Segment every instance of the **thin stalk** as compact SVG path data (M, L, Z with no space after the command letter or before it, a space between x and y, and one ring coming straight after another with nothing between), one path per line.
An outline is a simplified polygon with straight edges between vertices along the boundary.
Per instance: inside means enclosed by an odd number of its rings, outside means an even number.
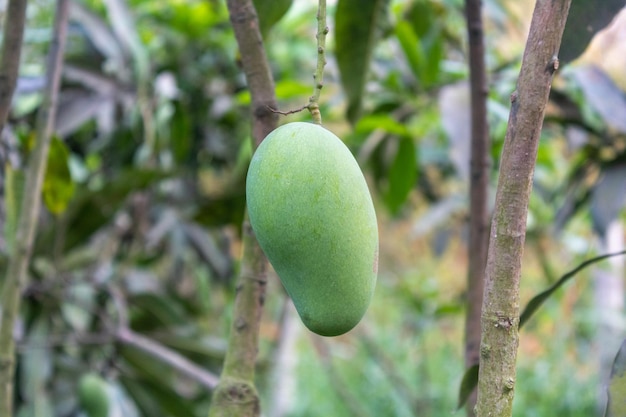
M470 202L468 259L469 263L467 283L467 311L465 325L465 364L467 369L478 364L481 332L480 321L489 236L488 189L489 181L489 129L487 117L487 79L485 65L485 52L481 4L481 0L466 0L466 15L469 49L469 56L471 111ZM473 416L476 402L476 389L467 400L466 411L468 416Z
M256 417L260 415L260 400L254 384L255 367L258 348L259 326L265 297L267 261L257 242L246 215L242 229L243 256L226 356L220 380L213 396L209 413L209 417ZM240 50L242 65L251 95L252 103L252 136L256 147L277 125L278 115L270 109L277 108L274 90L274 83L263 45L256 11L251 0L228 0L227 5L235 35Z
M313 77L314 79L314 90L313 94L309 99L308 108L315 123L322 125L322 120L319 105L319 100L323 86L323 80L324 68L327 62L325 57L326 37L329 31L326 21L326 0L319 0L317 16L317 20L318 24L316 37L317 41L317 61L316 70Z
M502 156L498 186L490 236L481 321L482 332L476 413L478 417L511 417L516 375L516 359L519 337L519 288L529 199L543 118L553 76L559 66L557 56L571 0L538 0L535 6L516 90L511 96L511 108Z
M9 262L2 295L2 320L0 324L0 417L11 417L13 405L13 378L15 370L15 341L13 337L13 330L19 311L22 290L27 280L27 270L29 263L40 209L42 184L47 162L48 150L53 133L62 68L68 18L69 0L58 0L56 10L53 36L48 54L46 87L36 124L37 142L29 160L28 169L15 242L15 248Z
M16 87L19 69L25 24L25 20L27 4L27 0L10 0L6 12L0 63L0 135L2 132L9 113L14 92Z

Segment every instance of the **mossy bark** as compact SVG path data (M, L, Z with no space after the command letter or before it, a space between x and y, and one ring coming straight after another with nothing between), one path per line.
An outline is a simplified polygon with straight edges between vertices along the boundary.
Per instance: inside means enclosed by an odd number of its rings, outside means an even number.
M214 392L209 413L209 417L256 417L260 415L260 400L254 385L254 378L258 344L259 325L265 297L267 260L259 246L246 215L242 226L243 255L227 352L219 384ZM252 136L256 146L277 126L277 114L271 110L277 107L274 89L274 83L263 45L257 14L251 0L228 0L227 4L231 21L240 50L242 67L245 74L252 101Z
M516 91L511 95L511 109L500 168L500 174L492 223L486 272L481 324L482 332L480 351L480 365L476 414L480 417L511 417L516 374L516 358L518 346L519 306L519 286L529 198L543 117L553 76L558 67L557 55L571 0L538 0L535 7Z

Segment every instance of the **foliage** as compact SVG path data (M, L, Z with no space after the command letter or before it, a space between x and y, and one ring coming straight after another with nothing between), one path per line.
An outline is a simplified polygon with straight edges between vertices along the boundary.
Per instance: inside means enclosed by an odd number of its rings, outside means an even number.
M240 230L244 207L244 179L252 149L246 111L250 98L238 65L239 55L223 1L131 1L127 4L153 76L147 93L155 129L154 158L146 157L145 115L138 111L136 58L112 23L109 2L74 2L54 149L47 178L47 211L42 215L19 329L17 395L18 416L72 416L78 413L77 384L83 374L94 373L104 378L113 411L125 416L207 415L211 385L176 369L166 359L178 353L196 369L216 375L221 369L235 288L232 280L239 268ZM367 9L343 0L328 12L335 17L329 36L329 61L321 104L325 125L346 141L370 180L381 225L380 283L364 324L346 337L330 341L301 333L297 340L296 401L290 415L444 415L453 411L462 374L461 331L464 226L467 171L466 126L464 21L461 1L366 2L378 8ZM575 265L592 252L593 230L623 215L619 177L624 165L624 128L598 97L596 86L621 110L624 94L603 70L581 66L567 67L554 86L540 147L529 219L529 264L522 290L531 295L555 282L548 265ZM589 311L578 307L570 317L562 297L553 294L543 307L547 313L522 332L516 410L519 415L591 415L596 403L589 386L593 373L584 353L594 327ZM5 266L21 189L23 160L29 152L35 113L40 103L40 86L51 18L51 0L36 0L31 6L21 77L6 146L2 148L5 220L1 263ZM314 3L282 1L286 14L273 17L275 29L263 28L281 110L302 106L310 92L315 58ZM510 100L519 66L521 40L517 35L525 20L498 0L484 1L488 23L489 115L492 131L493 180L499 161ZM268 294L261 336L258 384L264 407L272 404L274 355L282 341L283 292L274 281ZM343 7L378 16L363 27L366 37L344 38L351 19ZM166 356L157 356L119 336L119 328L128 329L165 349ZM565 292L589 303L589 287L574 291ZM307 119L304 114L286 116L282 122ZM346 49L358 54L358 59L347 61ZM565 329L553 336L554 321ZM540 246L547 238L549 251Z

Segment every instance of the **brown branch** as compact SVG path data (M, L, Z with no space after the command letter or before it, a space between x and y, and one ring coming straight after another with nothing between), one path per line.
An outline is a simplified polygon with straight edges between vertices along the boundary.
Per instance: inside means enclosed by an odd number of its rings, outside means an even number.
M151 339L136 333L127 327L122 326L117 331L115 335L117 342L127 345L142 351L142 353L149 355L170 366L180 373L195 381L209 389L214 389L218 383L218 377L212 373L201 368L191 361L180 354L158 343Z
M516 90L511 97L512 103L502 156L498 186L490 236L490 242L486 272L481 324L482 332L480 351L480 364L476 412L479 417L511 417L516 374L516 358L518 345L519 307L519 286L529 200L542 122L553 76L558 66L557 55L571 0L538 0L533 15Z
M10 0L6 12L2 48L0 62L0 135L1 135L9 113L13 96L17 83L25 23L27 0Z
M488 191L489 179L489 130L487 118L487 97L488 93L485 64L485 52L481 4L481 0L466 0L466 17L469 48L471 131L470 182L470 201L468 257L469 263L467 283L467 311L465 323L465 364L467 369L478 364L481 332L481 310L484 286L484 276L486 264L489 235ZM468 416L473 416L476 399L476 389L468 399L466 410Z
M209 413L210 417L251 417L260 415L260 401L254 385L254 376L258 346L259 326L265 297L267 260L259 246L246 216L242 226L243 256L226 356L220 381L214 393ZM251 95L252 105L252 136L256 147L277 125L278 115L269 109L277 108L274 83L264 48L255 8L251 0L227 0L227 6L241 55L242 65Z
M15 343L13 339L13 330L19 311L22 290L27 280L27 269L29 264L41 202L41 190L47 163L48 150L53 132L59 86L60 82L65 44L69 6L69 0L58 0L56 11L53 36L48 54L46 87L37 120L37 142L30 158L16 236L14 251L11 255L4 284L2 299L2 320L0 324L0 417L11 417L13 404L13 378L15 367Z

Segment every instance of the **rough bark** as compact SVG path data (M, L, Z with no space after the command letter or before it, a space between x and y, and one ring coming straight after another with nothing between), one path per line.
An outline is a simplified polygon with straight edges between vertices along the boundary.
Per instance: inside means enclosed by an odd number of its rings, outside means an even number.
M487 118L487 97L488 93L485 63L485 52L481 6L481 0L466 0L466 15L469 49L471 121L470 191L469 239L468 256L469 264L467 286L467 309L465 325L465 364L467 369L478 364L481 333L481 312L484 284L484 278L487 256L489 224L488 205L489 155L489 130ZM476 389L468 399L466 406L467 416L473 416L476 402Z
M265 294L267 261L257 242L246 215L243 225L243 244L244 250L229 340L229 344L219 384L214 392L209 417L256 417L260 415L260 403L258 394L254 386L254 376L258 345L258 335ZM252 134L256 147L277 125L277 114L270 110L277 107L274 89L274 83L263 45L257 15L251 0L228 0L227 4L231 21L240 50L242 67L245 74L252 101Z
M1 135L11 107L12 98L16 87L22 47L27 3L27 0L10 0L6 12L1 55L0 62L0 135Z
M48 150L53 132L62 67L68 19L69 0L58 0L57 4L53 36L48 54L46 87L37 121L37 142L29 160L28 169L15 242L15 248L9 261L2 294L2 318L0 322L0 417L11 417L13 405L13 378L15 370L15 341L13 337L13 330L19 311L22 289L27 281L27 269L29 264L41 202L41 190L47 163Z
M511 96L511 108L500 167L500 174L490 236L481 323L482 329L480 352L480 364L476 412L478 417L495 416L511 417L516 374L516 358L518 346L519 302L519 288L528 206L542 122L553 76L558 67L557 55L571 0L538 0L535 6L516 90Z

